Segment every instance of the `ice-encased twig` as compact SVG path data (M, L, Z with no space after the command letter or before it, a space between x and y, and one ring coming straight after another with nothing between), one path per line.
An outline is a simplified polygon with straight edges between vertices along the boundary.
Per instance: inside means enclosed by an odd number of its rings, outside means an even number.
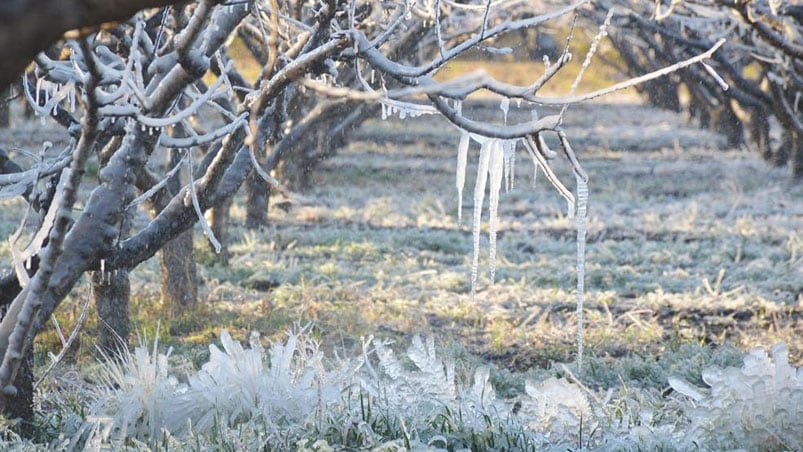
M547 179L566 200L568 204L568 214L570 217L574 215L575 198L571 191L559 180L552 170L544 154L548 149L542 149L540 142L543 141L538 137L529 136L524 140L525 148L534 160L541 168Z
M200 224L205 235L214 248L215 252L219 254L221 252L222 246L215 236L202 211L200 205L196 192L193 174L193 168L190 150L187 150L185 160L188 169L189 179L189 183L187 189Z

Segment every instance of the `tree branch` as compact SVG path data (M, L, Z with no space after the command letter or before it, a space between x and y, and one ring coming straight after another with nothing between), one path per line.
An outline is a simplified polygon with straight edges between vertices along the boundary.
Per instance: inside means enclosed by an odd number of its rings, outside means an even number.
M82 32L105 23L126 20L140 10L184 2L175 0L21 0L0 2L0 91L6 90L38 53L48 48L61 38L68 31L78 29Z

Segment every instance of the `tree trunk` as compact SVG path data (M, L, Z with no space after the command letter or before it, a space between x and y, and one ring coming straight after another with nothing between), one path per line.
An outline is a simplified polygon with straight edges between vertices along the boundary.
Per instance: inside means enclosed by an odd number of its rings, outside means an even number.
M129 344L128 340L130 331L129 309L130 291L130 283L127 269L123 269L92 273L92 292L94 297L98 318L98 347L109 357L119 357L123 351L127 349Z
M731 149L739 147L744 141L744 130L741 122L729 104L723 102L722 104L714 108L711 115L712 121L710 129L725 136L726 140L726 149Z
M34 379L33 368L33 348L29 343L28 351L23 359L13 384L17 392L7 400L6 409L2 414L8 419L20 419L16 431L22 436L30 436L32 430L34 413L33 408L33 383ZM0 319L5 315L5 311L21 290L14 273L4 276L0 282Z
M5 128L9 127L10 123L10 102L8 99L11 93L11 88L4 90L0 90L0 128Z
M161 301L170 311L172 317L176 317L194 308L197 302L197 277L196 264L193 246L193 230L189 229L167 242L160 252L160 283ZM182 188L178 173L168 181L166 186L171 194L176 194ZM176 166L181 160L181 154L173 148L168 155L168 168Z
M246 220L245 225L247 229L256 230L263 228L268 222L267 218L269 201L269 188L255 171L246 179L247 196L246 209Z
M229 266L229 242L228 231L230 216L231 198L220 205L211 210L208 218L213 233L220 243L221 247L220 253L216 257L215 261L224 266Z
M33 433L34 407L33 401L34 395L33 382L34 384L33 361L33 346L29 344L27 351L23 359L13 384L17 391L14 397L12 397L7 405L7 411L3 414L9 419L16 419L20 421L15 430L21 435L25 437L29 436Z
M803 134L795 133L789 133L793 136L790 143L789 151L791 155L789 156L792 174L793 177L797 180L803 180Z
M191 229L184 232L166 244L160 252L160 283L162 303L170 309L171 314L174 318L192 309L197 303L197 276L193 245L193 231Z

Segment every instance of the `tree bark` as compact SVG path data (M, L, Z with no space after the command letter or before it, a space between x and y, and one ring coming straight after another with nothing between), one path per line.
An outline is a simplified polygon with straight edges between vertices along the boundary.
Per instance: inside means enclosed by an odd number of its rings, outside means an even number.
M799 134L795 134L796 136L792 143L790 161L791 165L792 175L796 180L803 180L803 135Z
M195 307L197 300L197 278L196 263L194 253L193 230L191 228L183 232L167 243L160 253L160 284L161 300L164 306L169 307L172 317L176 317ZM166 187L172 196L177 194L182 187L178 173L168 181ZM168 167L173 167L181 162L181 154L173 148L169 153L168 160Z
M229 233L228 233L230 218L230 211L232 200L230 199L210 210L209 219L210 226L215 236L221 244L221 249L214 260L224 266L229 266Z
M174 318L194 308L197 303L197 276L195 259L193 247L193 230L189 229L179 235L164 246L160 252L160 287L162 303L170 309L171 314Z
M130 332L129 305L130 295L130 284L128 270L124 269L101 272L92 272L92 282L93 294L98 317L98 346L105 355L113 358L118 357L127 349L129 344L128 340Z
M246 228L253 230L257 230L261 229L268 223L269 189L264 181L254 171L246 180L247 197L246 208Z
M739 147L744 141L744 130L741 122L726 99L722 104L712 109L711 116L712 121L710 125L711 130L724 135L726 139L726 149L731 149Z
M20 422L17 425L16 430L21 436L25 437L30 436L33 432L34 408L34 397L33 346L29 343L25 355L22 360L19 370L13 383L17 391L16 395L10 399L10 403L7 404L7 409L4 415L10 419L16 419Z
M32 431L32 423L34 415L33 406L33 383L34 379L33 368L33 347L29 343L24 357L13 384L17 390L16 394L10 398L5 410L2 414L7 418L20 420L16 431L22 436L28 436ZM4 315L8 307L21 290L18 281L12 272L0 279L0 319Z
M9 127L10 123L10 102L8 99L10 96L11 91L9 87L8 89L0 89L0 128L5 128Z

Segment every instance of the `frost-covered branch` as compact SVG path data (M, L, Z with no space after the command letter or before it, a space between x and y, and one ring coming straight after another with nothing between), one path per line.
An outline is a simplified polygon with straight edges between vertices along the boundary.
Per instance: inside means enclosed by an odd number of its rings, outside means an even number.
M55 270L56 263L63 251L64 240L71 221L71 210L77 199L79 186L84 173L84 168L98 134L98 106L94 91L100 77L90 46L86 40L81 40L81 52L88 71L83 82L86 88L87 111L82 122L82 132L73 152L71 165L62 176L65 181L61 197L56 201L58 206L56 217L49 235L49 242L40 255L39 269L21 295L16 298L0 325L0 351L2 355L2 364L0 370L0 410L5 409L6 398L15 395L16 389L11 385L27 348L32 341L36 318L43 303L42 299L47 290ZM4 333L10 329L10 334Z

